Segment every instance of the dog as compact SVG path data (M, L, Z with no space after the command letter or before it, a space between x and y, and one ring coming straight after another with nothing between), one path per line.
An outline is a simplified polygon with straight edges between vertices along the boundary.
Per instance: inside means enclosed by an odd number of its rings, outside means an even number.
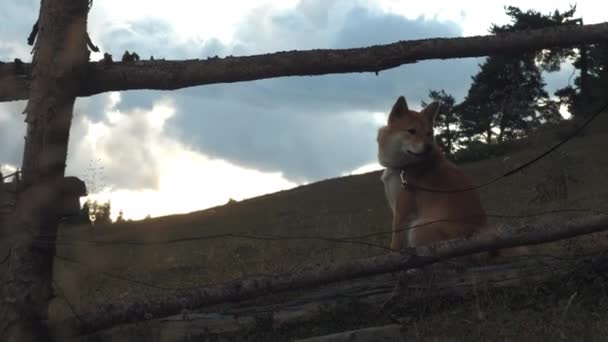
M441 105L439 101L431 103L419 112L410 110L404 97L400 96L393 105L389 115L387 124L379 129L377 137L378 151L378 161L385 169L381 177L384 187L387 200L393 213L391 250L397 251L404 247L419 247L443 240L467 237L489 228L480 197L471 178L453 163L446 158L434 140L433 121Z

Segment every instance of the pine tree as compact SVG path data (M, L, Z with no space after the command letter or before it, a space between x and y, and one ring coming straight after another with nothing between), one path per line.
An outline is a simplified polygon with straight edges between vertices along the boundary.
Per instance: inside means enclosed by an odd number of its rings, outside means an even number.
M115 222L118 223L124 222L125 221L124 216L122 208L119 212L119 213Z
M436 131L435 136L436 142L446 154L450 155L455 152L457 142L460 136L459 131L459 119L454 112L455 99L452 95L448 94L443 89L439 91L430 90L428 96L431 101L430 102L438 101L442 103L436 116L435 117L434 126ZM429 104L423 101L421 106L425 107Z
M544 123L555 122L561 119L558 102L552 101L544 88L545 84L542 77L542 71L557 71L564 60L573 55L572 49L563 48L489 56L480 66L480 72L472 78L473 82L464 101L456 106L454 110L459 119L463 133L468 138L463 143L468 144L481 140L489 144L524 136ZM513 21L509 24L501 26L493 25L490 30L493 33L499 33L561 25L569 25L574 14L575 6L564 12L555 11L547 16L533 10L524 12L516 7L508 6L505 11Z

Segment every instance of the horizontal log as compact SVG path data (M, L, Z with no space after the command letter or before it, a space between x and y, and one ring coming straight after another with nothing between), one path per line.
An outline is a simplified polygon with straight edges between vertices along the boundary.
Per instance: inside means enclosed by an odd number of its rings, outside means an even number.
M248 56L219 58L215 57L199 60L166 61L160 60L121 62L90 62L78 96L88 96L105 92L140 89L171 90L200 85L237 82L288 76L306 76L345 73L376 72L423 60L474 57L555 47L561 47L602 42L608 40L608 22L599 24L559 26L482 36L451 38L439 38L401 41L390 44L348 49L320 49L296 51L287 51ZM29 96L30 63L0 63L0 101L22 100Z
M120 324L130 323L178 314L184 310L194 310L208 305L239 301L282 291L309 288L331 283L430 265L441 260L493 250L518 246L540 244L590 233L608 230L608 215L596 215L564 222L499 228L491 233L477 235L467 239L449 240L427 246L374 257L314 267L298 273L277 274L272 276L255 277L213 286L188 289L168 293L164 296L128 302L121 302L98 305L94 310L80 314L78 330L82 333L89 333Z

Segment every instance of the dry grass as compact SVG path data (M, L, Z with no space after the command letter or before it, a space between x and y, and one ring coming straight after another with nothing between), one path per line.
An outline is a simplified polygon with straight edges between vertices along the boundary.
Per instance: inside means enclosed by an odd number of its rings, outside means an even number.
M386 205L378 172L327 180L306 186L186 215L179 215L93 228L73 226L61 228L57 255L79 261L77 265L57 259L55 279L78 309L99 302L115 301L128 296L153 296L165 291L111 278L101 273L106 272L166 287L187 287L208 284L261 273L294 271L305 265L369 256L385 253L390 237L390 213ZM414 339L432 335L485 340L498 335L503 340L535 339L541 336L586 338L582 331L592 331L594 336L606 336L606 316L586 307L585 290L572 301L566 319L562 319L564 304L571 294L554 289L557 302L552 304L554 298L514 293L488 295L475 301L450 305L436 304L442 310L423 310L407 324L409 336ZM488 213L504 215L526 215L564 209L584 209L608 212L608 155L604 149L608 140L608 115L604 114L584 136L576 138L548 157L523 172L482 189L482 198ZM525 149L509 155L461 165L481 182L503 173L538 154L564 135L555 128L528 140ZM272 235L309 237L305 239L260 240L246 237L230 237L198 240L189 242L140 246L115 244L91 245L83 243L90 240L111 242L130 241L147 242L227 233L255 235ZM596 236L542 246L543 252L556 253L575 253L606 247L605 235ZM333 238L371 234L380 234L360 241L380 246L317 240L318 236ZM59 319L70 314L59 298L52 306L52 316ZM547 220L560 216L585 215L581 211L524 218L528 221ZM606 296L603 292L594 305L604 309ZM344 325L355 327L364 315L357 315L357 319ZM494 222L509 222L518 219L495 217ZM517 305L532 300L535 305ZM482 319L478 318L480 309L484 313Z

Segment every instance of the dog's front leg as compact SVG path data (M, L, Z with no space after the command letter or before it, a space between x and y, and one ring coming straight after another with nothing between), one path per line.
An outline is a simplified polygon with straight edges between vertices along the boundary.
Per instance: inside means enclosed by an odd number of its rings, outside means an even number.
M409 191L403 190L399 192L396 203L393 217L392 230L392 238L390 247L392 251L397 251L399 250L408 244L408 227L407 225L415 214L415 201L414 194Z

